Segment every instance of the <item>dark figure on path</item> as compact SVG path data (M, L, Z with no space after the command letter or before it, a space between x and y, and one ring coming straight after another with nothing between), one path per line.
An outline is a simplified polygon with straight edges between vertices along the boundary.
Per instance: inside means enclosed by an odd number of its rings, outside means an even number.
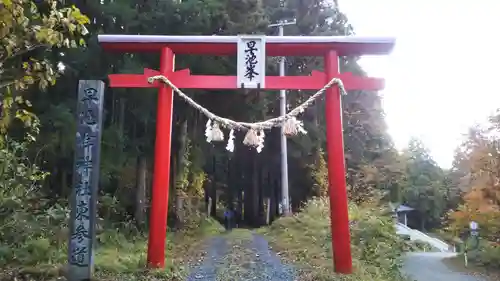
M226 209L226 211L224 213L224 222L226 230L230 231L232 228L234 216L234 211L230 209Z

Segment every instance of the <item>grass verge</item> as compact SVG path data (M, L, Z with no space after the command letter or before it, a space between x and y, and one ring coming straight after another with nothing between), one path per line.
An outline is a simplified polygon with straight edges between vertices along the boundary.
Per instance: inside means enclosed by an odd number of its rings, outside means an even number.
M444 259L444 263L452 270L468 274L468 275L477 276L489 281L496 281L500 280L500 269L487 268L477 265L473 263L468 263L466 268L463 255L458 255L458 256L451 258Z
M196 220L191 222L184 228L178 231L167 233L167 242L165 250L166 262L165 270L146 270L147 235L142 234L132 227L108 228L99 233L97 238L98 242L95 259L95 280L109 281L160 280L184 280L192 264L200 263L204 256L203 243L206 239L222 232L223 228L219 223L212 219L201 216ZM45 225L41 227L32 221L30 229L46 230L44 231L27 231L22 239L0 246L0 266L4 269L0 273L0 280L47 280L64 280L67 251L66 236L58 240L58 231ZM23 228L20 223L18 228Z
M352 223L351 230L352 239L353 261L355 272L351 275L338 275L334 271L331 253L330 211L327 199L314 199L306 204L302 211L291 217L282 218L276 221L269 227L260 229L259 233L265 236L273 248L282 258L283 262L292 264L298 273L298 280L305 281L355 280L364 281L395 281L406 280L401 275L399 270L402 263L401 255L406 250L407 246L403 240L395 234L394 225L390 217L383 215L383 210L375 206L370 206L363 208L351 206L350 214Z

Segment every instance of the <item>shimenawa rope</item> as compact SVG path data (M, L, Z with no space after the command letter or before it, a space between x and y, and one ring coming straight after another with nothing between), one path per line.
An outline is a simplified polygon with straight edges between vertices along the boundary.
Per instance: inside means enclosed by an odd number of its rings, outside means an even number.
M220 126L230 130L228 142L226 149L230 151L234 151L234 130L246 130L247 132L243 141L245 145L251 146L256 148L257 152L261 152L264 145L264 130L276 127L283 127L283 131L285 135L290 136L296 135L300 133L304 134L308 133L304 130L302 121L295 118L306 109L328 89L335 84L339 87L341 95L346 95L346 91L341 80L337 78L332 79L321 89L311 96L304 102L286 114L285 115L259 122L252 123L240 122L218 116L208 110L201 105L197 103L178 88L166 77L162 75L157 75L148 78L148 83L153 83L158 80L169 86L184 100L191 106L201 112L208 118L205 134L207 138L207 142L220 141L224 141L224 135Z

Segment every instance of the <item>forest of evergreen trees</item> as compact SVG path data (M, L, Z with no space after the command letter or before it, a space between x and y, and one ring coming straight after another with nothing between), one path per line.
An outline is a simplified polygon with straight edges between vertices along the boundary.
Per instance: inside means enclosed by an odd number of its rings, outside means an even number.
M85 29L87 46L69 49L56 42L51 50L33 50L31 55L41 55L54 65L60 62L66 66L57 83L43 91L34 86L21 92L32 104L31 110L40 118L40 136L30 151L36 158L38 167L51 174L44 180L42 190L54 197L67 197L71 188L75 120L73 111L76 105L76 86L79 79L105 79L108 73L140 73L144 67L158 69L158 56L145 54L125 55L104 54L96 43L96 34L127 34L220 35L250 33L262 33L273 35L274 31L266 26L283 15L295 17L298 25L287 27L287 35L343 35L352 32L345 16L330 4L319 1L288 1L285 8L279 8L279 1L185 1L178 3L167 1L105 1L101 3L85 2L74 3L90 20ZM255 224L262 221L262 197L277 198L279 190L279 140L277 131L271 132L263 152L258 154L238 146L235 154L228 153L222 145L207 144L204 137L204 119L182 101L176 99L174 109L172 173L171 208L175 209L178 198L203 196L204 192L216 202L216 193L222 194L220 201L233 202L229 197L241 197L242 191L246 194L244 202L248 222ZM120 202L125 217L135 215L138 220L144 221L143 210L146 206L138 206L133 198L145 193L151 178L155 129L156 94L154 90L142 89L108 89L105 96L105 130L103 134L100 190ZM364 183L366 170L370 166L385 175L387 171L379 171L389 159L394 150L386 132L379 96L375 93L353 92L344 99L346 151L349 170L348 179L352 197L357 200L366 195L373 184ZM318 163L324 161L325 142L324 109L322 101L304 115L308 135L290 140L289 151L290 186L293 207L297 210L308 197L323 195L326 191L325 171L317 171ZM191 95L199 102L217 114L238 120L254 121L276 116L278 107L277 93L257 91L244 92L190 91ZM235 71L233 58L176 56L176 68L189 67L193 73L229 74ZM322 65L321 59L300 57L287 60L288 75L306 74ZM355 57L344 60L343 69L362 74ZM292 92L288 96L292 106L304 101L308 94ZM270 57L268 73L277 73L277 64Z
M0 5L0 91L2 98L0 129L0 218L9 218L15 210L24 208L34 213L38 207L52 210L66 206L72 183L75 127L76 88L79 80L105 79L109 73L141 73L144 68L159 69L158 55L154 54L130 54L124 55L104 53L97 44L97 34L149 34L196 35L277 34L267 25L285 16L295 18L298 24L286 27L286 35L355 35L354 29L333 1L311 0L288 0L283 8L278 0L213 0L157 1L147 0L57 1L1 0ZM424 229L443 228L449 218L458 233L466 227L468 219L475 216L487 227L489 241L498 238L498 222L499 193L498 188L498 115L491 118L491 129L470 131L469 138L457 152L457 158L451 170L442 170L431 158L429 151L415 138L402 153L397 151L387 131L380 95L373 92L353 91L343 98L344 137L349 199L357 204L380 199L408 205L418 210L411 222L413 227ZM273 216L277 216L280 185L279 131L268 132L263 153L257 154L238 143L234 153L226 152L224 144L207 144L204 135L205 118L177 98L174 105L170 209L169 226L175 226L185 218L184 206L212 199L212 213L216 214L217 205L241 204L245 211L245 222L255 227L264 223L264 198L271 198ZM105 114L101 158L99 215L105 222L133 222L140 228L147 224L148 200L151 186L156 110L156 89L117 89L107 88L105 94ZM288 149L290 194L294 211L298 211L309 198L327 195L326 147L324 103L321 99L302 116L308 134L289 139ZM236 120L255 121L277 116L279 111L278 93L262 91L193 91L187 93L216 114ZM194 74L235 74L235 58L218 57L176 56L176 69L189 67ZM304 75L323 67L322 59L307 57L287 58L286 65L288 75ZM342 58L341 70L365 75L355 57ZM288 97L291 107L303 102L310 94L291 90ZM277 60L270 57L267 65L269 74L277 74Z

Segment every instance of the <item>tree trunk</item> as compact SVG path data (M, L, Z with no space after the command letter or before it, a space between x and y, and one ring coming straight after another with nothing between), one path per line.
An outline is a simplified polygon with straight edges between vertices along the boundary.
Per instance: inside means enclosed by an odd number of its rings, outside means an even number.
M180 194L176 194L176 212L177 218L179 222L183 222L185 218L184 213L184 209L183 207L184 203L184 199L182 193L178 193Z
M266 218L266 225L269 225L270 223L271 213L270 215L271 209L271 200L269 197L264 200L266 201L265 204L266 208L265 212Z
M214 155L212 158L212 183L210 195L211 199L211 214L214 218L216 215L217 195L217 182L216 171L217 173L216 166L216 158Z
M178 141L178 145L179 149L176 158L177 162L175 166L176 166L175 182L176 198L176 211L177 217L180 222L184 221L184 213L183 204L185 193L184 186L184 175L186 172L186 164L187 142L188 141L187 134L187 121L186 119L182 122L180 130Z
M243 203L243 186L241 185L241 181L239 181L238 184L237 195L238 199L238 207L237 205L238 213L238 217L239 215L238 221L240 225L243 219L244 219L243 216L244 212ZM238 174L241 175L241 173Z
M263 179L263 169L264 169L262 161L261 162L259 158L257 163L261 163L256 166L257 170L257 181L258 187L257 185L258 193L258 203L259 201L258 210L258 220L259 226L260 226L265 223L265 203L264 184L265 186Z
M115 117L116 112L115 107L116 109L116 105L115 92L113 91L111 91L112 109L111 107L110 117L111 115L110 125L115 124L116 116Z
M269 211L270 211L269 220L271 222L273 221L276 215L276 211L275 213L277 201L275 187L273 183L272 170L272 168L268 168L267 186L269 193L270 200L269 202L270 206Z
M228 207L232 210L234 210L234 193L233 189L235 188L235 183L234 185L235 179L235 169L231 169L231 165L234 165L234 161L230 159L228 159L227 164L227 191L227 199Z
M252 213L253 215L252 196L252 176L253 172L252 169L252 165L250 157L252 157L248 150L245 150L244 155L245 159L249 160L245 161L242 169L243 174L242 181L243 193L242 198L243 196L243 207L244 219L245 223L251 226L253 225L253 220Z
M125 120L126 98L120 98L119 101L119 119L118 121L120 134L122 135L124 134Z
M146 222L146 202L147 198L146 197L147 175L147 161L145 156L138 156L137 166L136 187L136 196L134 217L139 228L143 228Z
M251 196L252 214L252 218L253 226L258 226L260 217L259 214L260 208L259 191L260 190L259 185L259 174L257 158L254 154L252 162L252 175L251 188L252 192Z
M66 197L71 193L72 188L73 187L68 184L68 173L67 169L63 168L64 169L60 169L61 179L61 188L63 191L62 195Z
M276 213L277 217L279 217L281 216L283 211L282 207L280 207L281 201L282 203L281 197L282 199L281 192L281 186L280 177L274 177L273 181L274 185L274 190L276 198Z

